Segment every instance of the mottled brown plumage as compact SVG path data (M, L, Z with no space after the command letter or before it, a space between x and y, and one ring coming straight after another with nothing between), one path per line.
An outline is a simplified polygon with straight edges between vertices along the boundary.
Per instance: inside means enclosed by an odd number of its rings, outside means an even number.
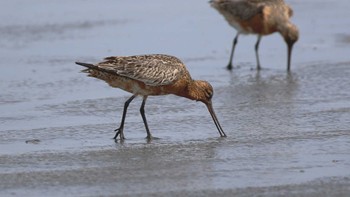
M235 46L236 45L240 34L258 34L258 39L255 46L257 65L257 69L261 69L258 52L259 44L262 36L271 34L275 32L279 32L286 42L288 50L287 70L290 70L292 48L295 42L298 40L299 34L297 27L288 20L293 14L293 10L282 0L210 0L211 6L218 10L223 15L230 25L236 29L237 33L234 39L229 62L227 68L232 70L232 62Z
M121 139L124 139L124 135L123 131L125 118L128 105L138 95L143 96L143 101L140 110L146 129L148 139L152 138L144 112L144 107L147 97L150 96L172 94L194 100L203 102L207 107L219 132L220 136L224 137L226 136L219 123L212 107L211 99L213 95L213 88L208 82L192 79L184 64L177 57L166 55L156 54L154 55L120 56L107 57L101 62L94 65L85 63L77 62L75 63L86 67L88 68L83 71L89 73L89 76L97 78L106 81L110 86L122 89L133 94L125 103L121 125L118 129L114 139L116 139L119 134Z

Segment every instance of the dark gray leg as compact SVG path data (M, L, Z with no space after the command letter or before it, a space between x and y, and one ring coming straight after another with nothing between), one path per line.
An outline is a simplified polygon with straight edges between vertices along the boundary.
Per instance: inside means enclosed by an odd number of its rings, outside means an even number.
M150 133L148 125L145 114L145 110L144 109L147 98L147 96L144 96L143 99L140 109L140 112L145 126L147 134L147 138L146 136L147 139L151 139L152 137L151 133Z
M124 105L123 114L121 122L120 127L115 130L116 132L116 133L113 139L116 139L120 134L120 139L123 140L125 139L123 131L127 110L128 107L131 102L137 95L134 95L132 96L126 101Z
M255 45L256 58L257 64L257 70L260 70L261 68L260 64L258 51L260 42L262 36L260 35L258 35L258 37L257 41Z
M238 41L239 33L238 31L233 41L232 50L231 48L231 53L229 61L227 68L229 70L231 70L233 68L232 63L233 58L236 45Z

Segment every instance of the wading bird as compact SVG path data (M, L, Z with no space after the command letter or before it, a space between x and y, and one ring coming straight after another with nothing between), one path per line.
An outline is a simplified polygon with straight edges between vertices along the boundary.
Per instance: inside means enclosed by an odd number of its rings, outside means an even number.
M257 65L257 69L261 70L258 51L261 38L263 36L278 32L282 35L287 45L287 70L290 71L292 49L294 44L298 39L299 35L298 28L290 22L290 18L293 14L293 10L282 0L212 0L208 2L225 17L228 23L238 31L234 38L229 63L226 69L232 70L232 60L234 55L234 51L240 34L257 34L258 38L255 47Z
M152 138L147 122L144 109L147 97L152 96L172 94L193 100L203 102L207 107L209 111L221 137L226 137L226 136L214 112L212 105L213 88L208 82L199 80L193 80L185 66L178 58L167 55L156 54L154 55L120 56L107 57L102 62L95 64L76 62L77 64L88 68L82 71L90 74L89 76L103 80L113 87L122 89L133 94L129 99L125 102L120 127L115 130L116 132L114 139L117 139L118 135L122 141L124 138L124 125L127 109L131 101L137 96L142 96L143 100L141 106L140 111L147 133L147 140Z

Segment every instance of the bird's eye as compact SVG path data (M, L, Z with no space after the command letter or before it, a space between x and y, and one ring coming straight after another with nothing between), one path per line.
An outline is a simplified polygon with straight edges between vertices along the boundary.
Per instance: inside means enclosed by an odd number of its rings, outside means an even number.
M212 99L213 95L213 93L211 92L206 92L206 96L208 99Z

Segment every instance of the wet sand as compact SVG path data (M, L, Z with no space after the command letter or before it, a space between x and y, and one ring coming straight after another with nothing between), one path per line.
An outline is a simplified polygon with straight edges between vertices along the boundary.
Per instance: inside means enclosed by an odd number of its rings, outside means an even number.
M0 25L0 155L0 196L219 196L347 196L350 192L350 77L349 3L345 0L335 2L311 0L307 2L287 1L295 10L293 21L300 29L300 39L294 49L291 74L286 72L286 47L281 37L277 34L262 38L260 46L260 58L263 70L259 72L255 71L254 36L241 36L235 55L235 68L231 73L225 69L235 31L223 19L206 1L169 1L151 0L146 3L134 3L125 0L115 1L57 1L50 2L42 0L28 2L4 0L0 7L0 17L4 20ZM125 127L125 143L113 142L114 129L118 127L124 103L130 94L110 87L105 82L86 77L75 61L97 62L103 57L114 55L131 55L148 53L162 53L174 55L183 60L194 78L207 80L213 85L215 91L213 105L223 128L229 137L221 139L204 104L173 96L150 97L145 108L149 126L153 135L160 138L149 143L145 140L146 134L139 111L140 98L130 104Z

